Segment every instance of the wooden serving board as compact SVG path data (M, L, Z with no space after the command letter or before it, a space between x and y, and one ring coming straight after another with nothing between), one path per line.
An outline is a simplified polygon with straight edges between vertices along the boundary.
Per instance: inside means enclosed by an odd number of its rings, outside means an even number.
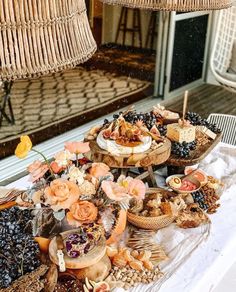
M153 165L158 165L162 164L169 158L171 150L171 142L166 138L163 145L158 148L153 150L151 149L142 153L133 154L125 155L118 155L120 156L113 155L109 152L100 148L96 142L97 141L90 141L90 147L91 151L87 154L85 154L87 158L95 162L102 162L106 164L112 168L122 168L143 167L147 167Z
M209 141L209 143L199 146L194 150L190 152L190 157L186 158L181 158L174 155L170 155L169 159L167 160L165 164L169 166L169 165L174 166L182 167L189 166L196 164L203 160L213 149L221 140L223 134L221 133L219 134L217 134L216 138L213 140Z
M72 258L67 255L65 249L64 252L64 259L66 268L73 269L81 269L95 264L101 260L105 254L106 252L106 241L104 237L101 237L94 248L89 251L86 255L81 256L77 258ZM57 247L56 237L54 237L51 241L49 247L49 256L51 260L54 264L58 265L58 261L57 252L58 248ZM62 233L60 234L69 234L73 231L67 231Z

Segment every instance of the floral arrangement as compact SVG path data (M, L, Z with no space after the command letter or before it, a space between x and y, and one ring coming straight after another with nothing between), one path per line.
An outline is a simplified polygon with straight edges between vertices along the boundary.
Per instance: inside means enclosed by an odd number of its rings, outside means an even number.
M20 158L25 158L30 150L39 154L43 159L43 161L37 160L27 167L32 186L25 194L17 199L18 205L29 208L34 208L36 213L40 219L35 227L35 235L41 233L46 221L51 222L48 218L48 213L53 214L54 218L62 222L62 228L68 227L77 228L83 224L94 223L98 223L103 225L105 232L106 238L109 238L116 224L121 209L126 211L129 207L130 200L140 200L144 199L146 189L145 185L141 180L122 175L115 179L109 167L103 163L93 163L81 155L90 151L89 142L66 142L63 150L55 154L53 160L49 161L42 153L32 147L32 142L28 136L22 136L21 141L18 145L15 152L16 156ZM52 229L56 227L54 225L48 233L53 234Z

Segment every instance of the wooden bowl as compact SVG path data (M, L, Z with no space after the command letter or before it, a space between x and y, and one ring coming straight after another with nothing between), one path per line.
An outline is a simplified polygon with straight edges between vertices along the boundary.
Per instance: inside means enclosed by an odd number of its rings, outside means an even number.
M81 269L95 264L102 259L106 252L106 241L104 237L101 237L95 247L88 252L87 254L76 258L72 258L67 255L65 249L63 250L64 254L64 259L66 268L71 269ZM58 250L56 238L55 236L51 241L49 245L49 256L51 260L54 264L58 265L58 263L57 250ZM66 231L60 234L63 236L73 233L73 230L69 230L71 231Z
M162 164L167 161L171 153L171 143L169 139L165 138L163 145L162 145L156 149L150 149L142 153L129 154L116 156L105 150L101 149L98 145L95 140L89 141L91 152L84 154L87 158L95 162L102 162L106 164L112 168L120 168L143 167L147 167L153 165L158 165Z

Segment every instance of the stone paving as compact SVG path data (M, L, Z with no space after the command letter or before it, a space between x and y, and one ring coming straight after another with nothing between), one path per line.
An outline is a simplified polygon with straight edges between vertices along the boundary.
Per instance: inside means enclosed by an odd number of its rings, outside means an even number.
M35 131L44 126L59 122L61 120L82 112L96 108L97 105L122 98L131 93L141 91L148 87L151 83L123 76L119 76L100 70L92 70L88 71L82 67L78 67L72 70L37 79L16 81L12 88L11 100L16 121L15 125L9 125L4 119L0 131L0 142L8 141L15 138L23 133Z

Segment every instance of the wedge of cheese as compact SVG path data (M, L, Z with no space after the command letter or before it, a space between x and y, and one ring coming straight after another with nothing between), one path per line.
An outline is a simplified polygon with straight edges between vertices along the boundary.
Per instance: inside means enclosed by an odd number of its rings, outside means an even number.
M196 136L196 131L195 126L191 125L182 127L178 123L175 123L167 125L167 136L171 141L175 141L181 143L185 141L188 143L189 143L195 140Z

